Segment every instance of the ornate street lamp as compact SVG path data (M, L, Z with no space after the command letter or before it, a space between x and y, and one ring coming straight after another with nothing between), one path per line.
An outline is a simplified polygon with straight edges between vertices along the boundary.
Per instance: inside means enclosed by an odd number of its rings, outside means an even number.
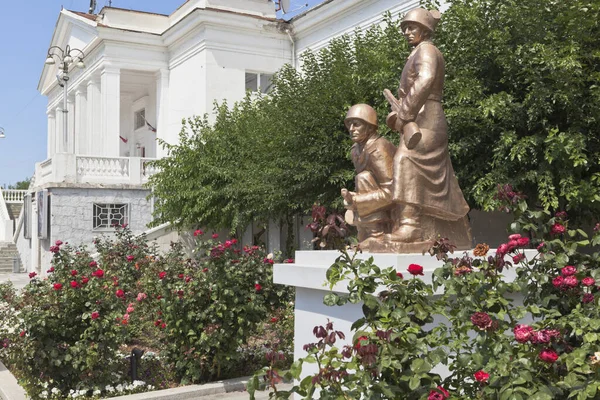
M59 63L58 69L63 73L61 77L57 75L58 83L63 89L64 93L63 98L63 141L66 143L68 135L68 113L67 98L69 77L68 75L70 66L74 64L78 68L82 69L85 68L84 59L85 55L83 51L75 48L72 49L68 44L64 50L58 46L53 46L48 49L47 58L45 62L46 65L55 65L57 60Z

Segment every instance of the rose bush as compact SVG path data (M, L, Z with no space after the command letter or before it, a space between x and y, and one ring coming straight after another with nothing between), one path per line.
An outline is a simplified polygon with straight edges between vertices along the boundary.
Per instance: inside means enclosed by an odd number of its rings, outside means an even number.
M204 240L205 233L196 233L197 246L194 259L174 258L165 264L149 264L142 281L143 293L149 299L142 302L153 317L156 329L160 330L167 359L174 364L176 372L183 382L199 382L238 375L245 356L241 350L248 340L260 327L262 323L270 320L292 300L292 292L287 288L273 284L272 275L273 256L267 254L263 248L256 246L238 248L236 238L220 242L216 234Z
M421 268L412 264L404 271L377 268L371 260L357 260L345 251L327 273L328 283L332 285L348 279L348 294L329 293L323 301L328 304L362 303L363 316L352 325L353 332L337 332L331 322L315 328L316 341L305 346L308 355L294 363L287 375L275 367L268 367L256 374L250 385L251 398L261 378L276 387L273 376L300 379L303 364L318 364L318 373L305 377L289 391L273 391L272 398L285 398L294 392L305 398L314 398L318 390L322 399L500 399L583 399L600 398L600 313L597 282L600 277L600 255L592 248L600 243L600 224L596 224L591 236L585 230L572 228L567 214L529 209L524 197L505 186L497 197L501 207L514 211L515 218L510 227L512 233L494 253L484 244L478 245L473 254L451 255L452 246L445 240L437 241L431 252L444 264L433 272L431 285L419 279ZM336 342L351 335L351 344L338 349ZM505 279L504 272L514 268L515 279ZM448 372L442 375L436 373L435 366L444 366ZM402 279L400 272L408 272L411 279Z

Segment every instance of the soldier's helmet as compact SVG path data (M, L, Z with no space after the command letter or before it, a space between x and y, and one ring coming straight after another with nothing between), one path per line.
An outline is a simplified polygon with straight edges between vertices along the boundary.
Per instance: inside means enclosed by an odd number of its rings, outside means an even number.
M404 17L401 23L401 28L404 29L404 25L409 22L417 23L423 26L431 32L433 33L441 17L440 11L434 10L429 11L422 8L415 8L407 13Z
M375 110L370 106L366 104L356 104L350 108L344 121L347 128L349 128L349 121L352 119L359 119L375 127L379 126L378 125L377 118L377 114Z

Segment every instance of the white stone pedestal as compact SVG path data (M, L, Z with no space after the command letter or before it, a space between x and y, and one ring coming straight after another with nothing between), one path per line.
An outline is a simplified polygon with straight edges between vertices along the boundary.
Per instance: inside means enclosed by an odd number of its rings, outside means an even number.
M361 304L347 304L343 306L327 306L323 304L323 297L329 292L329 288L326 284L326 272L340 254L338 251L296 251L295 264L274 264L274 283L296 287L294 348L294 360L305 357L307 353L303 350L303 346L308 343L313 343L317 341L312 332L314 327L318 325L324 326L328 320L332 321L335 329L344 332L346 341L336 341L336 346L341 349L345 344L351 344L353 333L350 326L362 316ZM375 265L381 268L393 267L398 271L402 273L405 279L410 279L411 275L407 271L408 266L413 263L420 265L424 268L424 276L419 276L424 282L431 283L434 270L442 266L443 262L429 255L415 254L364 253L356 255L360 259L367 259L373 257ZM318 372L315 364L304 364L302 377ZM504 269L503 275L508 283L516 278L515 268ZM339 293L347 293L346 284L342 282L336 285L333 290ZM538 253L534 250L525 250L526 255L529 260ZM453 257L459 257L465 252L455 252ZM496 251L490 250L487 255L494 255ZM512 261L510 256L506 256L506 261ZM472 250L468 252L472 257Z

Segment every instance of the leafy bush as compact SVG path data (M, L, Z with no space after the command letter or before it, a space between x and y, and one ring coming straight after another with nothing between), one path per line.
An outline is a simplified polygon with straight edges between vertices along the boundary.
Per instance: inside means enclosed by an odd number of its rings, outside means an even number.
M183 383L205 381L236 375L242 355L239 350L257 330L262 322L291 300L289 289L272 284L272 271L273 257L257 246L238 248L236 239L219 242L216 234L207 240L201 240L203 234L197 231L198 243L194 259L168 263L164 266L151 263L147 269L143 281L149 305L154 312L156 328L162 330L166 356L173 364Z
M600 224L596 225L591 239L585 231L571 227L566 213L529 210L523 196L505 185L497 199L516 214L511 228L514 233L491 255L486 244L479 244L473 253L452 257L445 251L452 248L438 243L436 255L445 263L433 273L433 285L421 281L422 267L411 263L406 272L379 268L370 260L358 260L345 252L328 271L328 282L332 285L347 279L349 294L329 293L324 300L327 305L362 303L363 316L353 324L351 344L340 349L334 345L349 332L337 332L331 322L313 329L317 342L304 345L308 355L295 363L286 375L275 368L266 368L255 376L250 391L257 387L261 376L274 386L274 376L300 379L303 363L318 363L319 373L305 378L290 391L312 399L319 389L321 399L465 399L584 399L600 397L600 315L598 289L600 254L589 247L600 245ZM503 271L516 268L516 278L512 281L504 278ZM271 397L287 398L289 391L277 391ZM449 373L442 375L435 372L442 365ZM522 250L532 245L537 249L527 252Z

